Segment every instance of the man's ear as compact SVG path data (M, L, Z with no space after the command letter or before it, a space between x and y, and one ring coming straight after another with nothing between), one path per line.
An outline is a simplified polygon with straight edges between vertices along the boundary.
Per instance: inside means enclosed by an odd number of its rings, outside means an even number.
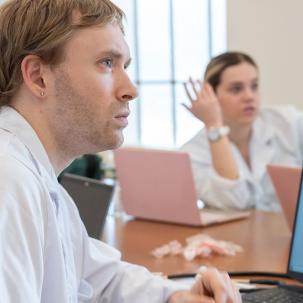
M21 66L21 70L23 78L23 81L26 86L31 92L34 95L38 98L44 98L46 94L46 89L44 77L45 77L45 64L43 64L43 62L41 58L35 55L27 55L22 61Z

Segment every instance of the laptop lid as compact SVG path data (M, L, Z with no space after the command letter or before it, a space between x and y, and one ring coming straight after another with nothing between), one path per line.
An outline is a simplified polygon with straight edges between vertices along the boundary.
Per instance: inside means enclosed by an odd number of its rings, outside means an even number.
M195 188L189 155L184 152L163 150L136 148L121 148L114 151L117 177L120 184L120 197L125 212L138 218L174 223L198 226L224 222L243 218L248 216L248 212L235 213L202 211L197 207L197 196Z
M89 236L94 238L99 239L102 232L111 200L113 192L114 185L103 182L97 180L75 175L69 174L64 174L61 179L61 184L66 190L70 195L74 201L79 211L80 216L85 226Z
M294 224L293 229L291 244L288 265L288 274L294 278L303 282L303 185L302 187L303 179L303 173L301 172L300 184L298 197Z
M281 206L289 227L292 231L297 201L299 188L300 185L301 167L295 167L276 165L270 164L272 165L267 165L267 170L269 174L271 179L279 202L280 202Z

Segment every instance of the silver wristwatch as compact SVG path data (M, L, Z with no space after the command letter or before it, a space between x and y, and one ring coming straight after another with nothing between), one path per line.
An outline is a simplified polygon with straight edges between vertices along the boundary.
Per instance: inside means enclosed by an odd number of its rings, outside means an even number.
M208 129L207 130L207 136L209 141L211 142L215 142L217 141L224 136L228 135L230 131L230 128L227 126L224 126L220 127L211 127Z

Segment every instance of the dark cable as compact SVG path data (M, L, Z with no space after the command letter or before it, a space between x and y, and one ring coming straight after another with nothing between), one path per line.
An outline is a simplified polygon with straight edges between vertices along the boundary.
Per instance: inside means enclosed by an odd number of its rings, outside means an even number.
M236 272L228 272L228 273L230 277L247 276L257 276L272 277L279 278L294 279L285 273L272 272L254 271L238 271ZM176 274L168 275L168 278L171 279L193 278L196 276L196 273L185 273L181 274Z
M254 271L240 271L238 272L228 272L228 273L230 277L245 276L257 276L272 277L279 278L294 279L285 273L273 272Z

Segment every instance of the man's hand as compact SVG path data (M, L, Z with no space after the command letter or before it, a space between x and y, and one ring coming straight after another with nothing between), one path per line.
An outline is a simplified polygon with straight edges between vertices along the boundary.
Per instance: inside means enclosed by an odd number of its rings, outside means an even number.
M233 284L227 273L222 273L212 267L203 272L196 280L190 291L179 291L172 294L167 303L240 303L242 302L240 294Z

